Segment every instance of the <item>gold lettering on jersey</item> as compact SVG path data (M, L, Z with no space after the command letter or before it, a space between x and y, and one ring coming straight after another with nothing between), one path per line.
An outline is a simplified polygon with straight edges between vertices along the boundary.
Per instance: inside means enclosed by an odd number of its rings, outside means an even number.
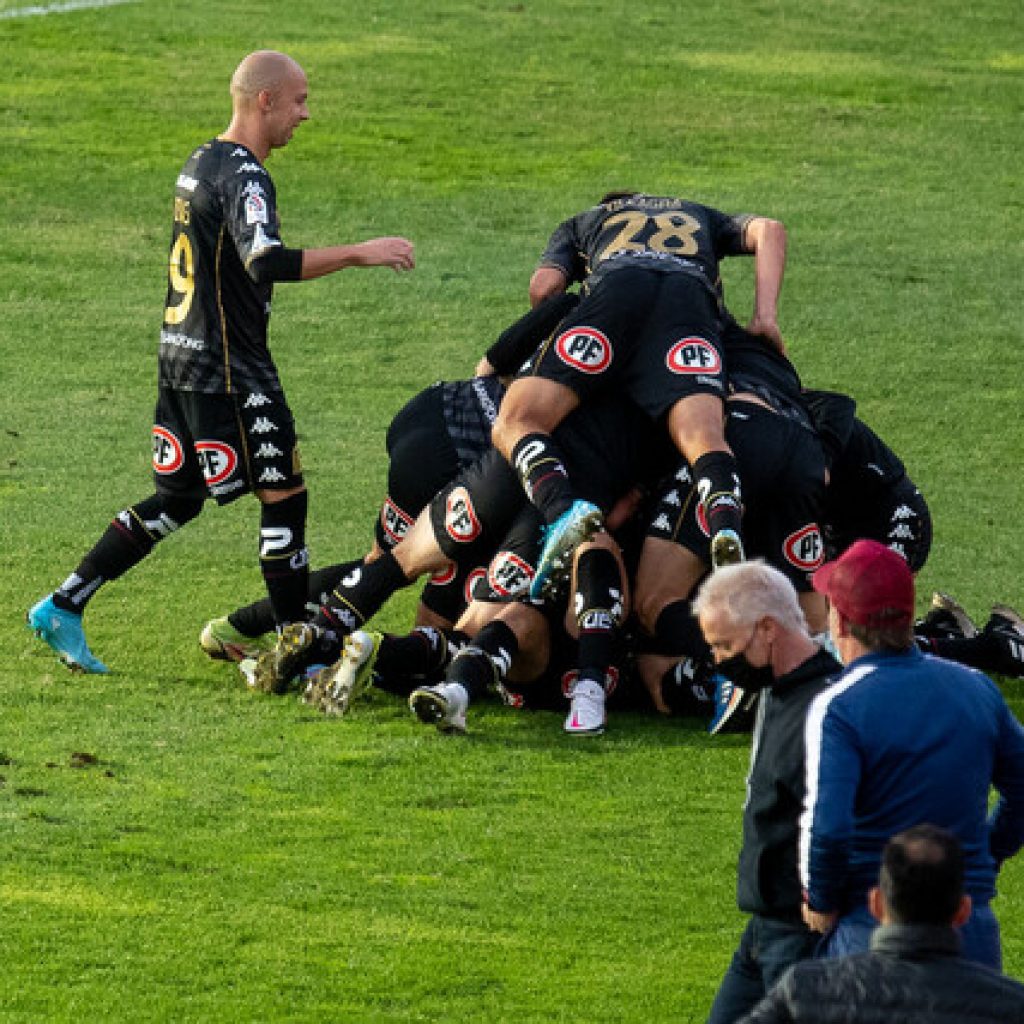
M181 324L187 316L193 299L195 282L194 275L194 260L192 247L189 237L182 232L176 239L172 247L169 258L169 282L171 290L182 296L177 303L168 302L165 312L164 323L172 325Z
M698 253L698 245L695 237L701 226L694 217L679 211L661 214L651 217L637 211L628 211L609 217L604 225L620 228L617 235L603 250L598 258L598 262L623 253L658 253L675 256L691 256Z
M186 226L190 223L190 201L176 196L174 199L174 221Z

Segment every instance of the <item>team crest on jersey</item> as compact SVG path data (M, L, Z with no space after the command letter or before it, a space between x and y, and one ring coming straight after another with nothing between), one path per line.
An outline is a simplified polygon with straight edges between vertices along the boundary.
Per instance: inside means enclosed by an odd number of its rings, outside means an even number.
M666 363L670 371L679 374L716 374L722 371L722 361L717 349L705 339L697 336L690 336L677 341L672 347L666 357Z
M183 447L177 437L164 427L154 425L152 429L152 447L153 453L152 462L154 471L162 475L174 473L182 466L184 459Z
M573 328L560 334L555 343L555 352L562 361L571 367L587 374L598 374L607 369L613 359L613 351L610 341L601 331L591 327L582 326Z
M815 570L822 564L824 557L824 546L818 524L810 523L788 536L783 543L783 550L784 556L789 563L800 570L809 572Z
M246 224L267 224L269 217L266 196L262 186L257 182L249 180L244 187L245 203L245 214Z
M563 696L567 699L571 699L573 689L579 676L579 669L573 668L564 673L561 678L561 685ZM619 682L619 670L615 665L610 665L606 668L605 677L605 693L608 697L615 691Z
M471 543L481 535L481 526L468 491L465 487L460 486L453 489L446 499L445 514L445 530L456 543Z
M432 574L429 580L430 584L437 586L445 586L451 584L455 579L457 575L457 565L453 562L448 562L444 568Z
M238 464L238 458L234 449L230 446L218 441L204 441L196 441L194 447L208 486L214 486L223 482L233 474Z
M493 592L503 597L514 597L522 593L529 587L534 575L534 568L521 558L510 551L500 551L489 564L487 575L488 584Z
M464 600L467 605L474 600L474 592L477 582L486 581L487 577L487 570L483 567L477 567L468 574L464 588Z
M380 516L380 523L387 539L393 544L397 544L407 533L414 520L394 503L388 495L382 506Z

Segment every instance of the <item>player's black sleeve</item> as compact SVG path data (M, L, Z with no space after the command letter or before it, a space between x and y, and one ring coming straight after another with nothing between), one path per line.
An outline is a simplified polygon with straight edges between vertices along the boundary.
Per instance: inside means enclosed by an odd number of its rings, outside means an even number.
M503 376L515 374L545 338L554 330L557 325L579 302L579 296L574 293L566 292L548 298L503 331L485 353L488 360L498 374Z
M296 281L301 279L303 259L303 250L287 248L279 244L265 250L250 262L247 269L250 276L257 284L266 284L281 281Z

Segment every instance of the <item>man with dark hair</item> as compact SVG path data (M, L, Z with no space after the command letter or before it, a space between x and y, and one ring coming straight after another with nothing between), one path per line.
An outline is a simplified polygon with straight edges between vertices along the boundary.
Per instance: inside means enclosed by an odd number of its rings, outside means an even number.
M961 956L958 931L971 915L971 897L964 892L964 857L959 843L950 831L924 823L893 836L884 849L878 884L869 891L869 907L881 926L873 932L870 951L836 960L810 960L794 965L741 1024L783 1024L787 1022L862 1024L942 1024L1007 1024L1024 1021L1024 985Z
M304 618L308 581L308 557L305 534L308 499L299 456L295 424L267 343L273 283L313 279L351 267L386 266L399 271L414 267L413 244L401 237L386 237L355 244L306 249L288 248L282 243L275 187L264 163L273 150L287 145L295 129L308 119L306 74L287 54L267 50L250 53L240 62L231 79L232 119L223 133L193 150L176 179L167 289L158 357L159 389L152 431L154 494L120 511L72 574L28 611L28 626L73 670L100 674L109 670L88 648L82 625L83 609L102 585L121 576L145 558L159 542L200 514L208 497L223 505L251 491L261 504L259 563L278 628Z
M694 612L720 671L730 674L749 694L761 694L754 734L743 816L743 840L737 868L737 903L750 917L711 1008L708 1024L731 1024L756 1004L791 964L812 954L817 938L801 919L801 890L797 870L798 820L804 793L804 723L808 706L841 671L838 662L811 639L795 587L783 572L758 560L720 569L704 581L694 602Z
M962 931L965 956L998 969L1001 964L999 925L989 905L1000 865L1024 845L1024 731L993 682L976 670L920 652L913 639L914 581L910 568L900 555L877 541L860 540L815 573L812 585L830 599L830 631L846 671L812 704L807 721L807 783L801 827L800 868L805 894L804 918L812 929L825 933L822 952L830 957L866 950L873 925L865 897L877 878L883 849L889 837L925 818L954 832L964 849L966 888L975 909ZM986 812L991 787L1001 795L990 817Z

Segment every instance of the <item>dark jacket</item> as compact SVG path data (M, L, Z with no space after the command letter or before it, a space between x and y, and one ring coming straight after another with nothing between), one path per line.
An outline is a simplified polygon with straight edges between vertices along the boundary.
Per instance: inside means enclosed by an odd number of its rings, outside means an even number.
M800 921L802 893L797 871L799 823L805 791L804 729L808 704L842 672L840 664L823 650L780 679L763 693L754 735L743 822L743 844L739 856L737 874L737 904L743 912Z
M1024 1024L1024 985L959 955L959 939L953 928L919 925L884 925L874 931L870 952L837 959L805 961L792 966L756 1008L737 1024L774 1024L778 1022L813 1022L823 1024Z

